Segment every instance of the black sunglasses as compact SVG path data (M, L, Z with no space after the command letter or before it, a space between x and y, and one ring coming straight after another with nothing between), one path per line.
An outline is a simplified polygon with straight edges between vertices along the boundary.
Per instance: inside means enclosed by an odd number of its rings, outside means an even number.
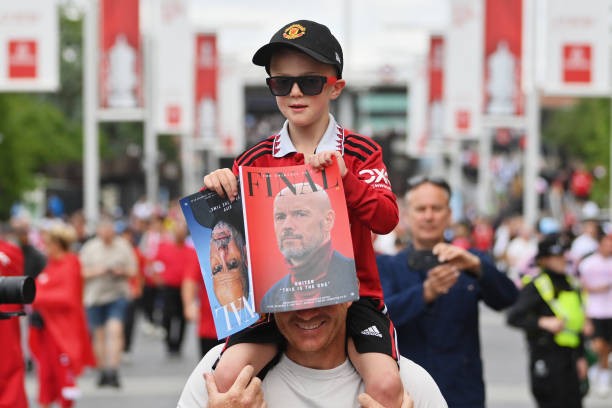
M323 90L323 86L327 83L333 85L337 80L337 78L332 76L324 76L308 75L295 77L289 76L275 76L266 78L266 82L271 92L275 96L285 96L290 93L294 83L297 83L301 91L305 95L312 96L320 94Z
M447 181L440 177L433 177L421 175L417 175L412 177L407 180L407 190L409 191L423 184L428 183L432 184L443 189L447 192L450 197L451 195L451 188Z

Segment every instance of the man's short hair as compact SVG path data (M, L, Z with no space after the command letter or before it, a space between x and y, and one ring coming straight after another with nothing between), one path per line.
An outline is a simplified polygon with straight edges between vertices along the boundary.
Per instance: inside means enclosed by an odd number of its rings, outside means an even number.
M410 192L414 189L424 184L428 183L438 187L442 189L447 193L449 202L452 194L452 189L448 183L445 179L441 177L421 175L417 175L412 177L407 180L407 189L405 194L405 198L407 198Z

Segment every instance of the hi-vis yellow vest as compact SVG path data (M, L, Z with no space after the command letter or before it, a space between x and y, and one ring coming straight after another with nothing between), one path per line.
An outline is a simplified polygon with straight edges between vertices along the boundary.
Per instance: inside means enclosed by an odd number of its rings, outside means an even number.
M561 291L556 299L554 296L554 288L550 278L546 273L542 273L534 279L534 284L543 300L547 303L557 318L562 319L565 323L564 329L553 337L556 343L560 346L575 348L580 344L580 338L579 334L585 322L585 316L580 295L578 291Z

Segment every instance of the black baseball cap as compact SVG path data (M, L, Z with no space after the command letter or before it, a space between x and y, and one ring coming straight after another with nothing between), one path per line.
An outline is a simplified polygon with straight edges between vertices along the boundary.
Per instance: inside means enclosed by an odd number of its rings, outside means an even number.
M255 65L264 66L269 74L269 65L272 54L281 47L291 47L303 52L318 61L324 63L332 65L336 68L338 77L342 78L343 62L343 54L341 46L337 39L332 34L327 26L308 20L299 20L286 25L275 33L267 44L258 49L251 60Z
M538 244L538 251L535 259L552 256L563 256L568 248L567 244L563 238L557 234L552 234L544 237Z

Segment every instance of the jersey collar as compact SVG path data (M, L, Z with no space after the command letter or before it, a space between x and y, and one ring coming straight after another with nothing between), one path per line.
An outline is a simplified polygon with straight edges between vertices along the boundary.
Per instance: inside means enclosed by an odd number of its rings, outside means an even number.
M333 115L329 114L329 124L321 140L317 146L315 153L326 151L338 151L343 155L344 149L344 129L337 124ZM275 135L273 157L283 157L291 153L297 152L297 151L289 136L288 129L288 121L285 122L280 132L276 136Z

